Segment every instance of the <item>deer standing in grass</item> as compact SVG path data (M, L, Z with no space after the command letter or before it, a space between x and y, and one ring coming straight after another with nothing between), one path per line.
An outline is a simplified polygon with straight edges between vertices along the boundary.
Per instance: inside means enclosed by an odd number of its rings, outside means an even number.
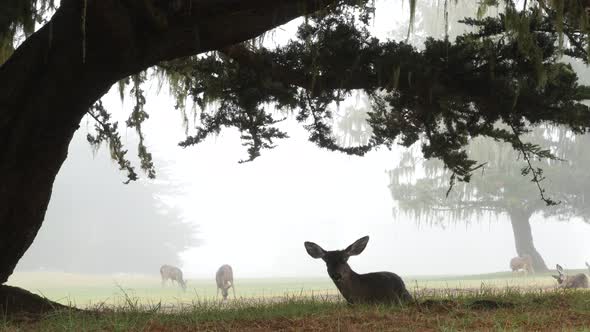
M526 276L529 273L533 274L534 273L532 257L528 254L524 254L524 255L512 258L510 261L510 267L513 273L514 272L518 272L519 270L523 270Z
M556 264L556 268L559 275L552 275L552 277L556 279L558 283L558 288L588 288L589 284L588 277L583 273L579 273L572 276L566 275L562 267L558 264ZM589 269L590 269L590 266L586 263Z
M164 286L167 279L168 280L176 281L183 290L186 290L186 283L183 279L183 275L182 271L178 268L174 266L168 265L162 265L160 269L160 272L162 280L162 286Z
M365 236L352 244L343 250L327 251L323 249L318 245L312 242L305 242L304 244L307 252L311 257L323 259L327 266L327 270L330 277L346 301L351 304L360 303L391 303L398 304L413 299L407 290L403 281L398 275L390 272L376 272L364 274L358 274L351 269L347 262L350 256L359 255L365 248L370 237Z
M233 278L233 271L231 265L224 264L217 270L216 275L217 293L217 297L219 294L219 290L221 289L223 300L226 300L228 295L228 290L231 286L234 298L236 298L235 294L235 290Z

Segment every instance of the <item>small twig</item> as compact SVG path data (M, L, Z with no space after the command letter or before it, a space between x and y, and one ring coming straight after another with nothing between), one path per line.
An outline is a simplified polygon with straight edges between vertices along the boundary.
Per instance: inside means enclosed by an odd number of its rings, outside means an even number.
M449 187L447 191L445 196L447 199L449 195L453 188L455 184L456 174L457 173L453 172L450 178L449 183Z
M512 123L509 123L510 126L514 134L513 143L517 148L523 156L523 159L527 162L528 166L528 171L532 172L532 180L536 185L539 191L541 197L544 202L549 206L556 205L561 203L562 201L556 202L551 199L544 196L545 191L540 183L543 179L533 166L531 159L529 155L529 151L526 150L522 141L521 141L516 129Z
M102 126L105 130L109 128L108 124L106 124L101 120L89 109L86 113L91 116L94 120Z

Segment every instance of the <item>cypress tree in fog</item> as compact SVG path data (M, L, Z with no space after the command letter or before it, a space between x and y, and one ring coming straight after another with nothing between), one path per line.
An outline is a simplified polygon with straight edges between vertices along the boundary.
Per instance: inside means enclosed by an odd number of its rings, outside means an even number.
M586 201L590 194L590 176L587 171L590 160L589 154L584 152L590 141L590 135L576 135L564 128L544 126L533 130L521 139L549 148L561 160L532 158L528 155L517 152L507 144L484 138L472 140L468 148L469 157L486 162L480 171L473 175L469 183L457 182L449 191L449 181L453 174L441 163L434 160L424 160L414 148L404 152L397 168L389 172L391 181L390 186L392 196L398 203L399 208L417 221L439 223L480 222L486 214L507 215L512 225L516 252L519 255L529 254L532 258L535 271L548 271L547 266L534 244L530 221L531 216L536 213L541 213L546 217L555 216L564 221L568 221L575 217L581 217L585 222L590 222L590 216ZM529 175L535 173L538 178L545 197L560 203L554 205L548 205L539 198L539 189L536 183L522 173Z

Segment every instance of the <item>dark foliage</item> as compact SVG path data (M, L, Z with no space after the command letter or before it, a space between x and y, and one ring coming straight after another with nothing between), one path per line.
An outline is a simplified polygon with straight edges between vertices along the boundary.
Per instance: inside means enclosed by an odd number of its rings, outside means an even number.
M209 101L219 101L219 109L201 113L201 122L196 135L188 137L181 145L186 146L199 143L209 135L218 133L222 127L235 127L250 134L243 136L249 147L250 161L258 156L261 149L273 147L273 140L285 138L286 134L272 126L278 121L264 105L272 102L281 110L295 109L297 118L310 133L309 139L320 147L360 155L377 146L399 144L410 146L424 136L422 150L426 158L438 158L453 172L452 180L469 181L472 172L481 166L467 156L465 148L470 139L482 136L509 143L527 159L555 158L548 150L520 139L533 126L545 123L564 125L577 134L586 133L590 124L590 111L581 101L589 97L588 88L577 83L578 78L570 66L558 61L563 53L585 58L585 41L577 38L579 43L560 48L561 33L548 15L536 6L530 10L519 12L513 9L495 18L465 19L464 23L476 28L475 32L461 35L454 41L428 39L421 51L403 42L381 41L371 36L356 10L345 10L309 18L300 26L296 38L283 47L272 49L236 46L202 57L174 61L161 65L164 70L182 76L194 100L202 107ZM331 129L331 106L341 101L355 89L362 89L371 96L373 109L369 114L369 122L374 134L366 146L343 147L337 144ZM531 165L522 172L538 183L543 174ZM543 195L543 189L539 187L543 199L549 204L556 203ZM497 123L506 124L505 129L498 129Z

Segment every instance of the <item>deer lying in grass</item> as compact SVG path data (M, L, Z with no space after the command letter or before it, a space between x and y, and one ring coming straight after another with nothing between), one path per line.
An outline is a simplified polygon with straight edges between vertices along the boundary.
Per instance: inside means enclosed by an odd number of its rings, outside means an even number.
M558 264L556 264L556 268L559 275L551 275L556 279L558 283L558 288L588 288L589 284L588 277L583 273L579 273L572 276L566 275L562 267Z
M311 257L323 259L327 266L327 270L329 275L342 295L350 304L359 303L393 303L397 304L413 299L407 290L403 281L398 275L390 272L376 272L364 274L358 274L352 270L347 261L350 256L359 255L365 248L370 237L365 236L352 244L344 250L327 251L323 249L318 245L312 242L305 242L304 244L307 252Z
M234 298L236 298L235 294L235 290L233 278L233 271L230 265L225 264L220 267L216 273L217 295L219 295L219 290L221 289L223 300L226 300L228 295L228 290L231 286Z
M176 281L183 290L186 290L186 283L183 279L183 275L182 271L178 268L174 266L168 265L162 265L160 269L160 272L162 280L162 286L164 286L167 279L168 280Z
M525 275L529 273L534 273L532 257L528 254L524 254L524 255L512 258L510 261L510 267L512 271L513 272L517 272L521 270L524 271Z

